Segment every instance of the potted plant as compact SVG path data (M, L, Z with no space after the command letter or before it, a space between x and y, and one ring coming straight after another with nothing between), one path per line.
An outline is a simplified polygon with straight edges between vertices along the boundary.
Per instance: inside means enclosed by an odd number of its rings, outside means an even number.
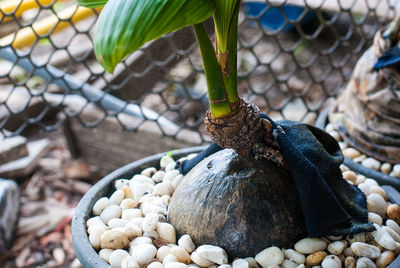
M193 25L202 56L207 83L210 106L205 119L207 130L215 143L201 152L192 159L183 161L176 166L185 176L177 185L168 207L168 220L175 228L178 236L188 233L196 244L208 244L220 246L226 250L230 258L252 256L269 246L289 247L302 237L309 237L353 235L375 229L369 222L365 195L356 187L344 180L339 166L344 158L337 143L330 135L310 125L287 121L275 122L260 112L254 104L238 96L236 63L237 57L237 37L240 0L159 0L155 1L141 0L113 0L105 1L79 0L80 4L89 7L97 7L105 4L96 26L95 39L95 51L97 59L107 71L112 72L117 64L132 52L138 49L146 43L167 33L189 25ZM215 26L215 47L202 24L212 14ZM133 171L131 166L118 175L112 174L101 182L103 186L101 193L91 197L91 206L94 198L105 194L104 184ZM84 228L84 216L78 216L80 226ZM260 254L267 257L270 251ZM135 165L136 170L143 162Z

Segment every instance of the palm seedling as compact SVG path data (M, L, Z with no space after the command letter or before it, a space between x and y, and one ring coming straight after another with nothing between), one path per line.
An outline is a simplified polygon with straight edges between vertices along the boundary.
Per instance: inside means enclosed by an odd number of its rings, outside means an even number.
M208 132L215 143L191 162L181 163L185 174L197 163L201 162L187 174L173 195L169 208L168 219L175 227L179 235L189 233L196 244L216 244L225 248L231 257L253 256L268 245L287 246L302 237L356 233L370 229L363 194L343 180L339 168L342 158L338 144L327 134L310 126L293 122L274 122L260 112L255 105L240 98L237 91L237 40L240 0L78 0L79 4L88 7L99 7L105 5L97 22L95 34L95 55L106 71L112 72L117 64L128 55L148 42L185 26L193 25L202 56L207 85L210 108L206 115L205 121ZM202 23L209 16L213 17L215 28L215 46L211 41ZM204 158L222 147L235 150L221 151L200 162Z

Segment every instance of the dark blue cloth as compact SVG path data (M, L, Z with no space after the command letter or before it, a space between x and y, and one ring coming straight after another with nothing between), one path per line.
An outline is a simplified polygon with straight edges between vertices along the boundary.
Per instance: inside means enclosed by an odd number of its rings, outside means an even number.
M313 126L297 122L287 121L281 121L275 122L262 113L261 118L266 118L272 123L274 135L278 143L285 162L291 174L299 196L299 201L302 207L305 223L309 237L319 237L329 235L350 235L373 230L372 224L368 223L368 213L366 207L366 198L358 188L347 183L343 178L339 167L344 159L339 146L335 139L325 132ZM205 150L192 159L184 161L180 164L180 169L183 174L188 173L195 165L208 156L222 149L218 144L212 144Z
M377 71L378 70L383 68L390 67L399 66L400 62L400 47L396 47L398 46L391 48L385 52L382 56L379 57L373 68L373 70Z

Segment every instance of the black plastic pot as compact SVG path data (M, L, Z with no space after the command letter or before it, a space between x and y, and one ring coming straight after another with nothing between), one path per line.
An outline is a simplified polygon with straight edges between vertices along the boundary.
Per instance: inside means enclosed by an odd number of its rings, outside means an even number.
M377 181L381 185L388 185L392 186L398 190L400 190L400 179L393 177L372 169L366 167L358 163L347 157L344 158L344 164L351 169L351 170L364 175L367 177L372 178ZM316 126L324 131L326 125L328 124L328 118L329 112L331 107L329 106L323 110L319 115L316 121Z
M162 154L153 155L126 165L109 174L98 182L83 196L76 209L72 222L72 236L73 244L76 255L81 263L84 267L103 268L108 268L110 267L105 261L100 258L98 254L93 248L89 242L88 236L86 230L86 221L93 216L92 212L92 208L95 202L101 197L110 195L115 189L112 182L117 179L124 178L129 178L138 173L145 168L153 166L158 168L160 158L166 153L160 153ZM175 160L179 158L192 153L197 153L205 149L206 147L201 146L195 147L181 149L172 154Z

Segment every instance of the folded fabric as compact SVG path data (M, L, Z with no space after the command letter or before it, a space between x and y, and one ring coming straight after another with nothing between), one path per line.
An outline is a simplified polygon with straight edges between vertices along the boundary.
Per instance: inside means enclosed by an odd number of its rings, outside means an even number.
M269 120L272 124L274 137L278 143L285 162L291 174L297 190L304 217L307 232L309 237L318 237L330 235L351 235L367 231L371 231L375 228L368 221L368 212L366 208L366 199L363 193L356 187L346 182L343 177L339 167L344 159L339 146L335 139L325 132L313 126L297 122L287 121L281 121L275 122L261 112L261 117ZM184 174L188 173L195 165L208 156L223 148L214 143L192 159L184 161L179 166L180 171Z

